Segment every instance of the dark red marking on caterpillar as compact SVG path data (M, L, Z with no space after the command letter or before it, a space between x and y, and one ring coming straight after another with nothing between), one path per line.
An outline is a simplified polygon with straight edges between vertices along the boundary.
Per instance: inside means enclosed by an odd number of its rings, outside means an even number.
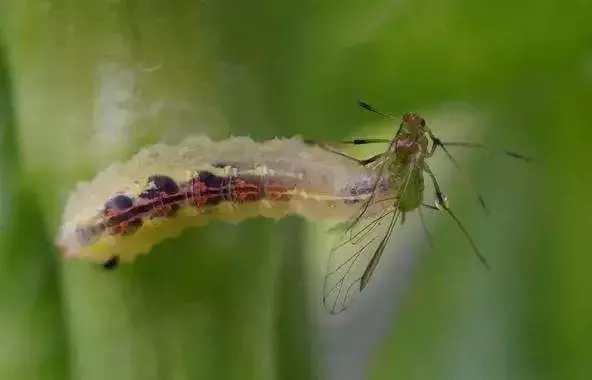
M244 203L255 202L265 199L276 201L288 201L292 198L288 192L292 189L279 183L264 183L270 179L265 176L252 175L242 176L219 176L207 171L202 171L186 183L177 184L172 178L162 175L156 175L149 177L150 187L139 194L138 198L134 199L126 195L117 195L106 203L104 214L106 218L100 224L78 231L83 241L105 230L114 235L130 235L142 226L142 217L173 217L182 205L188 204L198 208L209 206L216 206L223 202Z
M266 196L269 200L278 201L289 201L293 195L287 193L292 190L284 185L277 183L269 183L267 186L267 192Z
M112 228L135 218L141 217L144 215L150 215L151 217L156 213L160 214L162 209L174 205L178 205L186 200L186 195L183 192L165 197L160 197L150 200L145 200L140 199L136 201L136 205L126 210L113 215L108 216L103 223L107 229Z
M132 198L122 194L118 194L106 202L103 213L109 219L125 213L128 211L133 209L133 204L134 202ZM140 228L143 222L140 218L134 218L132 217L121 220L118 224L108 225L109 233L115 235L125 235L132 234Z
M140 193L138 197L149 200L161 201L160 204L155 205L154 212L151 216L152 218L161 217L173 217L181 207L177 204L166 204L162 201L172 195L180 193L179 185L170 177L158 174L158 175L149 176L148 181L151 187Z
M188 194L190 194L191 203L199 207L207 205L213 206L217 205L223 201L232 201L232 182L236 179L233 177L220 177L208 171L203 171L198 174L198 176L190 181L190 187L188 190Z

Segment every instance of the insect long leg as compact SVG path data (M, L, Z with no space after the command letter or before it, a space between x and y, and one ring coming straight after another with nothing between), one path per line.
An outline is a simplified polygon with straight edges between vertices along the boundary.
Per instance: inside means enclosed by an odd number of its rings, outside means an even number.
M356 158L346 154L332 147L330 143L324 141L316 140L304 140L305 144L313 146L317 146L321 148L330 152L338 155L352 160L356 162L361 165L366 165L365 160L360 160Z
M331 145L333 143L317 140L304 140L305 144L311 145L318 146L333 153L349 158L356 161L361 165L365 166L376 161L381 158L384 157L384 153L377 154L366 159L360 160L334 149ZM360 145L382 143L389 143L392 141L388 139L356 139L350 140L339 141L338 144L351 145Z
M422 203L422 206L435 211L439 211L441 210L437 207L436 206L425 203Z
M469 174L464 171L458 163L453 157L448 150L442 140L437 137L431 130L426 127L431 140L432 140L432 147L430 151L427 156L430 157L434 154L437 148L440 147L453 164L458 171L462 174L464 179L474 190L477 196L479 202L484 211L488 214L488 209L484 199L478 190L476 185Z
M420 220L424 234L425 234L429 244L432 251L435 251L435 245L434 245L432 236L429 230L428 229L421 207L420 208L419 206L418 211L420 218ZM437 209L435 206L423 204L421 204L425 207Z
M311 145L315 145L319 146L330 147L332 143L334 144L355 145L378 144L390 143L392 141L389 139L377 138L375 139L362 139L344 140L336 142L330 142L319 140L304 140L304 143Z
M516 152L511 151L502 149L494 148L490 147L486 145L477 143L459 142L445 142L438 140L439 145L443 147L447 147L452 146L462 147L479 148L491 151L492 152L502 153L514 158L522 160L526 162L531 162L534 160L529 157Z
M475 191L482 207L487 213L488 211L484 199L478 191L477 188L472 179L467 173L463 171L457 161L453 157L447 148L451 146L475 148L481 148L493 152L502 153L516 159L522 160L526 162L531 162L532 159L519 153L502 149L493 148L483 144L464 142L444 142L433 133L427 126L426 129L432 141L432 147L427 156L430 157L434 154L437 148L441 148L457 169L464 174L463 177Z
M380 153L370 157L366 159L361 160L354 157L348 155L333 148L330 143L325 142L316 140L304 140L305 143L309 145L314 145L338 155L342 156L355 161L361 165L365 166L374 162L385 156L385 153ZM351 141L343 141L338 143L348 144L352 143L357 140ZM379 142L390 142L390 140L382 140Z
M381 143L388 143L392 140L388 139L377 138L375 139L357 139L340 141L341 144L358 145L374 144Z
M461 230L471 245L475 254L477 257L487 269L491 269L486 259L480 252L475 243L462 223L452 211L449 206L447 199L443 193L439 184L433 173L426 162L424 165L424 170L428 175L433 183L436 195L436 199L435 208L439 210L443 210L449 215L450 215L457 225Z

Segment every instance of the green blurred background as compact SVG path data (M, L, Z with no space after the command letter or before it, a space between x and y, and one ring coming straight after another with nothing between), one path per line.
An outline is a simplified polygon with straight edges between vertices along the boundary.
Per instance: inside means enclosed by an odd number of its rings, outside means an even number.
M0 11L0 379L587 379L592 378L592 254L587 235L592 229L590 154L592 106L592 3L583 0L499 1L313 1L1 0ZM459 158L490 204L489 216L480 211L473 192L453 171L446 171L447 192L452 205L494 268L487 273L471 255L470 247L451 221L438 215L427 220L437 249L431 251L419 228L397 236L403 247L390 248L390 256L404 257L403 265L385 263L369 293L338 318L323 314L316 289L325 253L311 236L325 230L294 217L280 221L254 220L235 226L218 222L161 244L134 263L108 274L85 262L63 263L52 244L68 194L78 180L88 180L114 160L125 160L143 146L161 141L177 142L187 135L202 133L221 139L231 133L265 140L276 135L329 139L384 133L384 121L355 107L359 97L395 114L411 111L421 112L445 141L449 135L437 116L468 112L475 121L461 136L520 151L537 159L527 165L499 155L465 154Z

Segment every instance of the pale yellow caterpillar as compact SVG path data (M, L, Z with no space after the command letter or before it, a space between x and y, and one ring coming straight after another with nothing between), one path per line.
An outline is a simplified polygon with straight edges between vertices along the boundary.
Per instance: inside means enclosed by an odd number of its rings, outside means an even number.
M312 220L326 219L347 220L359 210L359 202L369 197L377 176L373 171L352 159L306 143L299 139L276 139L259 143L243 136L215 142L203 136L189 138L175 146L159 144L142 150L128 162L113 164L88 183L79 184L67 203L57 243L66 258L80 258L105 263L115 257L122 261L130 261L138 254L148 252L152 246L167 238L176 236L187 227L203 225L214 219L235 222L258 216L277 218L290 214L297 214Z

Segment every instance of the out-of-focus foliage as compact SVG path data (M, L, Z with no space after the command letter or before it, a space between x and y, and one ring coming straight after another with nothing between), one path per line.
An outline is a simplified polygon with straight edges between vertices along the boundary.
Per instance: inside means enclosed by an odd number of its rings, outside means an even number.
M0 322L0 379L297 379L320 378L319 369L344 374L366 373L372 379L588 379L592 374L590 343L592 339L592 261L587 235L592 229L589 195L592 179L589 173L592 109L592 3L585 1L366 1L125 1L5 0L0 6L0 268L2 284ZM63 263L51 243L68 193L78 181L88 179L115 159L124 159L144 145L160 141L176 142L188 134L206 133L217 139L232 134L248 134L258 139L298 134L313 138L338 139L360 131L374 117L355 108L360 97L390 112L446 112L451 104L469 105L478 116L486 143L516 149L537 158L528 166L500 156L472 156L462 164L471 174L491 206L487 217L473 203L473 190L460 183L446 190L451 202L494 267L489 273L478 266L458 229L446 218L429 218L437 252L419 254L404 290L384 288L376 304L397 304L397 313L382 330L384 339L373 343L368 370L352 357L324 351L316 334L327 332L312 323L319 300L306 294L317 273L304 270L322 260L317 251L305 256L303 223L294 218L278 223L258 219L236 226L216 223L159 245L147 256L110 274L84 263ZM345 324L329 322L333 345L354 353L377 315L369 312Z

